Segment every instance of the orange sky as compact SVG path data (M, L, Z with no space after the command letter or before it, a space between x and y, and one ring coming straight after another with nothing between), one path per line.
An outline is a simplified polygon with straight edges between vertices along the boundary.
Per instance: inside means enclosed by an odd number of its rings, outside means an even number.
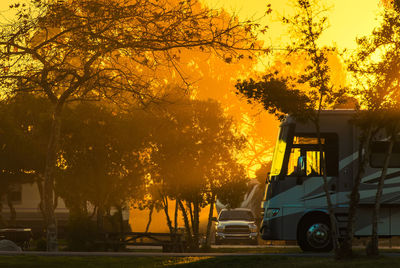
M329 18L331 26L323 37L323 41L327 44L334 42L341 48L354 48L355 44L354 40L356 36L361 36L370 33L373 28L376 24L376 16L381 6L380 0L327 0L319 2L325 2L328 7L332 7ZM271 3L273 12L264 22L270 26L270 31L266 36L266 42L275 46L280 46L280 41L284 41L285 37L284 30L279 22L279 18L283 15L289 15L292 9L290 4L295 0L202 0L211 6L216 8L223 7L229 11L233 11L239 14L242 18L247 17L260 18L266 10L267 3ZM0 0L0 22L6 16L9 5L17 1L14 0Z
M322 36L323 43L330 45L334 43L341 49L347 48L352 50L355 46L355 38L358 36L368 35L377 24L376 18L382 5L379 0L327 0L318 2L326 3L325 7L331 7L329 14L330 29ZM281 24L279 18L283 15L290 15L292 11L292 4L294 0L205 0L203 1L216 8L223 7L227 10L235 13L244 18L258 18L264 15L267 4L271 2L272 14L267 16L262 22L270 26L270 31L265 37L266 42L274 47L280 47L287 37L285 30Z

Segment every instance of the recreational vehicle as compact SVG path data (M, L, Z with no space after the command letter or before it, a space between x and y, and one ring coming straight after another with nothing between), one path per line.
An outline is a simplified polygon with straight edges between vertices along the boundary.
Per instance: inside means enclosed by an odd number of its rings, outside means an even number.
M15 210L16 216L15 223L10 224L11 211L4 197L0 196L2 203L2 208L0 211L0 215L5 226L2 226L0 221L0 228L7 227L23 227L30 228L35 236L43 235L45 229L45 225L42 214L39 207L40 199L40 195L36 184L32 184L26 183L27 184L16 185L14 190L11 195L12 197L12 205ZM65 234L69 219L69 211L62 198L58 197L57 207L54 212L56 217L59 238L64 236ZM124 226L125 230L130 230L129 221L129 215L130 211L129 208L124 208L122 212L122 218L124 222ZM110 210L111 215L118 211L114 208ZM92 207L89 207L91 213L93 212Z
M43 216L39 208L40 199L40 195L36 184L25 183L20 185L15 185L14 190L11 195L13 208L15 209L16 217L15 225L21 227L30 227L34 233L38 235L44 231L45 225L43 220ZM62 232L68 221L69 212L61 198L59 198L57 208L55 209L55 213L60 230L58 231ZM9 222L11 211L6 201L3 196L2 204L3 204L1 213L0 211L3 220L6 224L10 224ZM6 225L9 227L13 225Z
M321 169L321 157L314 124L298 122L289 115L281 125L274 153L271 171L262 204L264 215L260 231L263 240L296 240L301 248L305 251L329 251L332 247L332 242L330 236L330 224L325 193L323 189L323 179ZM350 194L358 167L358 158L359 130L351 122L354 111L322 111L320 118L321 140L323 152L325 158L328 187L332 201L339 234L344 236L346 229ZM386 137L382 133L372 142L370 160L360 186L360 205L357 211L355 227L355 237L371 236L372 215L377 185L381 172L388 142ZM400 144L395 144L383 191L379 223L378 227L380 236L400 236Z

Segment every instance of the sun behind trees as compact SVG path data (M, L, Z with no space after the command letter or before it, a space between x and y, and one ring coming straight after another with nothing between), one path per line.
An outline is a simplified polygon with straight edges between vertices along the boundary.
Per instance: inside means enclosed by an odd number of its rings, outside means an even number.
M43 190L43 208L47 229L47 242L48 250L57 250L57 230L54 212L54 194L55 170L59 146L62 115L66 103L73 101L107 100L124 105L131 103L145 104L162 94L163 81L152 75L162 66L168 65L179 72L176 66L179 56L179 49L191 49L196 48L206 51L215 51L227 61L243 57L240 51L258 50L255 29L260 26L250 21L242 22L235 18L223 17L216 11L205 8L195 1L154 1L150 0L118 1L93 0L40 1L11 5L17 12L13 22L2 26L0 34L0 72L2 95L8 94L12 96L17 92L24 91L48 97L52 110L52 125L49 131L49 140L44 171Z
M208 225L210 225L213 214L213 208L217 197L228 202L226 204L239 205L232 199L236 198L242 201L247 178L243 166L239 165L235 156L240 149L245 145L245 140L242 136L235 134L232 119L225 116L219 104L214 101L199 101L182 98L171 102L174 104L154 108L163 110L155 118L149 142L150 146L148 165L148 171L151 176L146 186L151 189L147 206L155 206L163 209L171 234L176 233L178 226L178 213L183 216L187 239L191 247L195 249L199 246L200 232L200 213L202 208L210 206ZM174 215L169 215L169 202L175 199L175 210ZM239 190L229 196L229 190L232 186ZM206 242L209 241L210 229L206 233Z

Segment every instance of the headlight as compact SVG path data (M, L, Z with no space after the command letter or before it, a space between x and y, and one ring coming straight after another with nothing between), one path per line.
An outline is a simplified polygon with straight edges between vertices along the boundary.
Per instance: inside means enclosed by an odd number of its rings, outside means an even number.
M277 216L280 210L279 208L268 208L266 212L266 218L271 218L276 216L276 214Z
M250 224L249 226L250 232L255 233L253 232L257 232L257 226L254 224Z
M219 224L216 228L217 231L219 232L223 232L224 230L224 226L220 225Z

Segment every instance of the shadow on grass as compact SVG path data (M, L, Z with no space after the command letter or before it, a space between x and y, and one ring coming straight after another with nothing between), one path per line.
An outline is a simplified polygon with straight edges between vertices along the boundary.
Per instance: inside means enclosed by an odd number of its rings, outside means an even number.
M226 267L232 268L235 267L266 267L270 268L319 267L329 268L356 267L368 268L385 267L400 267L400 257L381 257L372 259L365 257L359 257L349 261L334 261L332 257L302 257L304 256L295 257L262 255L257 255L253 256L228 256L206 257L140 257L136 256L128 257L85 257L45 256L0 256L0 267L21 267L28 268L32 267L49 268L49 267L62 268L66 267L79 268L83 267L88 268L116 267L120 268L155 267L215 267L221 268Z
M373 259L365 257L359 257L352 260L342 261L336 261L330 257L323 258L317 257L296 257L274 256L241 256L239 257L231 256L229 257L211 257L190 262L179 263L179 261L170 264L170 266L177 267L219 267L217 268L226 267L262 267L275 268L311 267L338 268L349 267L375 268L380 266L395 267L400 267L400 258L384 257L375 258ZM169 266L165 262L164 265Z

